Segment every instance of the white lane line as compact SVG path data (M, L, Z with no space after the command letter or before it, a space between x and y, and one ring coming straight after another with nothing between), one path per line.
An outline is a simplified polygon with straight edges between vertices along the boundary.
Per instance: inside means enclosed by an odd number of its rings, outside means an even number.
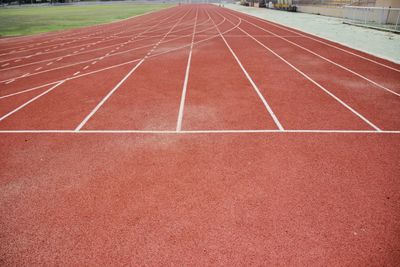
M75 76L79 74L81 72L79 71L76 72L72 75Z
M299 73L326 93L345 107L373 128L378 131L382 131L381 129L371 122L366 118L343 101L324 87L317 82L315 81L303 72L289 62L279 55L274 51L259 41L244 30L239 27L238 29L245 33L251 38L270 52L280 59Z
M31 99L18 107L10 112L1 117L0 116L0 121L4 120L5 119L16 112L20 110L26 106L33 102L37 99L50 92L65 82L65 80L63 80L42 93Z
M117 64L97 70L67 79L73 79L93 74L110 69L136 62L140 60L140 58L138 59L132 60ZM164 54L173 52L190 46L190 44L189 44L174 48L149 56L149 58L153 58ZM219 37L219 34L216 34L212 36L202 40L195 42L194 45L198 45L198 44L206 42L215 38ZM47 84L32 88L21 91L19 92L25 92L39 88L45 86L54 84L60 81L62 81L61 80L53 82ZM238 27L240 23L240 21L235 25L231 28L223 32L223 34L230 32ZM59 68L55 68L36 73L34 74L39 74L53 70L61 69L65 67L57 67ZM90 60L86 60L88 61L84 61L68 65L66 66L68 67L88 62L92 61ZM224 18L218 25L222 24L226 19ZM151 45L147 45L143 47L140 48L142 48L147 47ZM6 80L4 81L0 81L1 82L6 82L10 80ZM123 53L127 52L128 51L124 51ZM98 62L96 61L91 64ZM203 31L199 31L197 33L201 32Z
M90 66L88 65L84 67L83 70L85 70Z
M82 128L90 119L104 104L112 95L115 91L119 89L121 85L125 82L137 68L139 68L142 63L147 59L147 55L139 61L126 75L96 106L84 119L76 128L75 131L80 131ZM174 29L189 12L188 10L172 27L160 40L157 45ZM156 46L154 46L151 51L153 51L154 50Z
M229 50L242 70L245 75L255 91L263 103L270 115L273 119L279 130L284 130L283 126L282 125L275 114L270 106L260 91L258 87L252 79L245 68L244 67L241 62L228 43L225 38L222 34L220 30L216 25L213 19L212 18L213 24L214 22L215 27L219 33L220 36L223 40ZM231 21L230 22L233 24Z
M53 64L53 63L54 62L50 62L45 65L49 66Z
M141 59L135 59L133 60L132 60L117 64L111 66L96 70L76 76L68 78L67 80L73 80L82 77L98 73L104 71L122 66L139 61ZM38 86L13 93L8 95L1 96L0 99L27 92L35 90L37 90L43 87L53 85L63 80L57 80L59 81L52 82ZM188 47L190 47L190 43L182 46L173 48L156 54L151 55L147 58L151 59L169 53ZM202 40L195 42L194 45L196 45L209 41L218 37L219 37L219 34L216 34L212 36ZM241 22L237 22L239 23L235 25L231 28L223 32L223 34L226 33L230 32L237 28ZM223 23L226 19L224 17Z
M248 21L247 22L255 27L260 29L273 35L291 44L300 48L336 66L353 74L360 78L365 80L380 88L389 92L395 95L400 96L400 93L398 93L374 81L364 76L359 73L352 70L325 57L306 48L296 43L278 35L274 33Z
M72 130L0 130L0 134L20 134L24 133L41 134L55 133L64 134L166 134L170 135L193 134L261 134L265 133L282 134L349 134L394 134L400 134L400 130L387 130L383 131L363 130L282 130L268 130L270 129L262 130L253 130L248 130L183 130L178 132L170 130L82 130L78 131Z
M52 60L56 59L54 58L50 58L52 59L49 59L33 62L17 66L12 67L5 70L23 67L26 66L34 64L36 64L49 61ZM110 47L114 47L118 45L119 44L115 44L95 49L84 52L79 53L79 54L92 52L100 50L103 50ZM145 32L154 32L149 30L152 28L153 28L158 25L165 20L175 15L170 15L172 16L169 16L163 20L158 22L155 26L154 24L151 28L146 27L140 28L142 29L146 29ZM74 54L68 54L70 55L65 55L64 57L74 56ZM133 40L139 36L135 36L131 38ZM141 36L143 36L139 34L145 33L144 32L136 34ZM146 39L141 39L137 41L141 41ZM157 28L156 31L160 30L161 29ZM190 36L191 34L186 35L186 36ZM160 37L162 36L157 36ZM183 37L178 37L181 38ZM168 40L171 41L173 40ZM69 49L71 48L66 48Z
M198 16L198 9L197 7L196 12L195 22L194 24L191 42L189 55L188 58L186 70L183 87L180 104L178 116L177 123L176 131L181 131L182 127L183 115L184 111L184 107L187 89L188 82L190 70L192 54L196 29L197 22Z
M75 131L80 131L81 129L89 120L101 107L111 96L125 81L125 80L129 78L132 73L143 63L145 59L144 58L132 68L119 83L105 96L89 114L84 119L76 128Z
M14 93L8 94L9 95L0 96L0 100L4 98L6 98L21 94L32 91L41 89L42 88L46 86L48 85L46 85L44 86L42 86L28 89Z
M64 66L59 67L51 69L46 70L41 72L31 74L34 75L40 74L42 73L64 68L76 65L83 63L89 62L94 59L91 59L89 60L78 62ZM111 56L123 54L128 53L132 51L148 47L149 46L154 45L152 44L148 45L146 45L144 46L138 47L124 51L111 55ZM181 37L173 39L166 41L165 42L165 43L173 41L180 38ZM102 58L96 58L97 60L101 60L105 57L100 57ZM45 61L36 62L39 63L44 62L49 60L43 60ZM36 64L34 63L28 63L30 64L25 64L27 65ZM15 77L12 79L17 79L21 77ZM4 81L0 81L1 82L5 82L9 80L2 80ZM26 66L24 65L20 65L19 67ZM91 64L94 64L98 61L96 61ZM185 36L189 36L192 34L189 34ZM3 70L9 70L10 68L6 69ZM209 29L205 29L204 31L208 30ZM69 56L73 56L71 55L66 55ZM202 31L198 31L201 32L203 32ZM149 30L151 29L146 29ZM207 40L209 39L204 39Z
M10 80L6 82L5 83L5 84L9 84L15 81L15 79L11 79L13 80Z
M251 18L273 26L299 35L299 36L304 37L323 44L330 47L337 49L341 51L352 55L358 57L376 64L398 72L400 72L400 69L397 69L379 62L374 60L355 53L339 47L317 39L292 30L290 30L290 28L286 26L281 26L276 23L272 23L268 21L255 17L242 13L238 12L236 12L242 15L246 15L246 16ZM306 33L308 34L317 37L319 37L315 35L310 33ZM235 12L227 12L230 13L237 13ZM243 20L248 22L245 18ZM346 46L345 44L341 44L341 45ZM367 54L369 53L365 52L363 52ZM377 56L371 55L372 56L376 57ZM333 41L331 42L335 42L337 41ZM297 30L300 31L302 30ZM353 48L348 48L351 49Z
M63 46L66 44L72 43L77 41L78 39L87 38L96 34L106 32L103 30L99 30L92 34L80 38L75 37L79 34L72 34L64 38L58 37L53 40L59 40L64 41L68 39L73 39L72 41L56 45ZM137 19L135 18L140 18L152 13L159 12L157 9L156 11L152 11L124 19L115 21L116 22L110 22L113 23L117 23L124 20L130 20L132 21ZM42 44L49 43L49 41L45 41L47 42L38 43L33 45L29 45L28 47L38 46ZM10 54L17 51L18 50L13 50L13 51L1 54L0 55L1 56L3 55ZM137 24L141 26L142 24L150 22L155 19L149 19L149 21L146 21L139 24ZM20 48L20 47L14 49L18 49L20 50L25 49L26 45L23 46L25 47ZM103 25L97 25L92 27L93 28ZM172 8L174 7L169 8L163 10L167 10ZM137 28L132 29L137 31ZM25 52L29 50L26 50L22 52ZM122 27L127 27L125 26L119 26ZM93 37L96 38L100 38L98 37ZM109 24L111 24L110 23L106 23ZM35 49L37 48L32 48ZM28 49L31 50L33 49Z
M5 67L9 65L11 63L8 63L1 65L1 67Z

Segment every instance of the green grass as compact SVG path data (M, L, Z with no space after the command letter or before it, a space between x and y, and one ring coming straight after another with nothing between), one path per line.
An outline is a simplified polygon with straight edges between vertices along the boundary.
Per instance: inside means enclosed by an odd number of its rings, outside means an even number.
M19 36L65 29L74 28L102 23L110 22L145 13L151 11L157 10L171 6L167 4L130 4L125 4L96 5L78 6L62 6L54 7L50 6L42 7L1 8L0 9L0 36Z

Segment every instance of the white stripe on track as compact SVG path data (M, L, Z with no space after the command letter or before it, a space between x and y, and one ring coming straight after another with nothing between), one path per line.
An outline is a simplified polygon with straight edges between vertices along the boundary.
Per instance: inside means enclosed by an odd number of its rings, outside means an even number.
M44 92L31 99L10 112L1 117L0 116L0 121L4 120L5 119L16 112L20 110L26 106L33 102L37 99L50 92L65 82L65 80L63 80L50 88Z
M65 79L68 80L72 80L90 75L91 75L104 71L122 66L139 61L140 61L140 57L139 59L136 59L117 64L107 67L89 72L72 77ZM46 86L49 86L57 83L62 81L64 80L59 80L57 81L56 81L45 84L31 88L22 90L17 92L6 95L0 96L0 99L9 97L27 92L34 91L32 90L37 90ZM189 44L174 48L155 54L148 56L148 60L156 58L159 56L176 51L182 49L189 47L190 47L190 44ZM211 40L220 36L217 34L202 40L195 42L194 45L197 45ZM239 25L239 23L230 28L223 32L223 34L226 33L230 32L237 28Z
M299 73L322 90L327 94L337 101L361 119L366 123L377 131L382 131L380 128L371 122L366 118L347 104L342 100L317 82L315 81L303 72L286 60L274 51L249 34L249 33L242 29L242 28L238 27L238 29L247 35L256 42L263 47L280 59ZM232 23L229 19L226 19Z
M283 127L282 125L275 114L270 106L260 91L258 87L252 79L248 72L247 71L244 67L241 62L228 43L218 27L216 25L213 19L212 18L213 24L214 22L215 27L219 33L220 37L221 37L229 50L242 70L248 80L259 97L272 118L277 126L281 131L285 129ZM231 21L230 22L233 24Z
M181 131L182 125L183 116L184 108L185 101L187 88L190 70L192 54L196 29L198 16L198 7L196 10L195 24L194 22L192 37L191 41L190 50L187 63L186 71L185 75L183 88L181 98L178 116L177 123L176 131Z
M71 130L0 130L0 134L24 134L28 133L37 134L47 134L51 133L58 134L171 134L175 135L186 134L260 134L264 133L287 134L294 134L298 133L303 134L400 134L400 130L387 130L383 131L365 130L282 130L284 131L278 130L269 129L263 130L254 130L248 129L250 130L183 130L178 132L174 130L83 130L79 131Z
M339 47L317 39L315 37L321 38L321 37L315 35L310 33L306 33L313 36L315 36L311 37L301 33L301 30L297 30L298 32L291 30L290 31L290 27L281 25L283 26L278 25L278 23L273 23L269 21L256 17L250 15L235 11L229 10L233 12L227 12L230 13L238 13L259 21L273 26L290 32L298 35L312 40L323 44L330 47L337 49L341 51L363 59L395 71L400 73L400 70L374 60L355 53ZM370 53L362 51L361 52L368 54ZM377 56L370 54L371 56L376 57L378 57ZM329 41L338 43L335 41L329 40ZM346 46L346 44L342 44L340 45ZM355 49L350 47L349 47L349 49Z
M317 53L298 44L274 33L261 27L246 20L244 20L248 23L252 25L257 28L261 29L261 30L269 33L280 39L285 41L306 51L314 55L315 56L320 58L340 68L353 74L362 79L363 79L372 84L395 95L400 96L400 94L368 78L359 73L348 68L325 57ZM240 17L235 16L238 18Z
M48 72L55 70L62 69L72 66L78 65L84 63L90 62L94 59L96 61L91 64L95 64L98 60L104 59L104 55L103 57L97 58L93 58L88 60L77 62L67 65L50 69L48 69L30 74L28 77ZM150 44L138 47L137 47L112 54L109 56L116 56L127 53L144 48L149 47L155 45L153 44ZM48 59L46 60L45 60L33 63L29 63L27 64L14 67L12 68L23 67L28 65L32 65L44 62L46 62L53 59ZM168 41L164 41L161 43L166 43L171 42L184 37L191 36L191 34L187 34L187 35L182 36L167 40ZM23 78L20 76L16 76L18 77L10 78L0 81L0 83L9 81L13 78L13 80ZM88 51L84 53L91 52L98 50L102 50L106 48L111 47L110 46ZM198 32L203 32L208 30L211 28L208 28ZM65 55L67 56L62 56L64 57L68 57L73 55ZM6 69L0 70L0 71L7 70L11 69L9 68L10 69ZM137 41L141 41L144 39L141 39ZM82 53L79 53L75 55L79 55ZM57 61L61 59L61 58L57 60L55 61ZM111 45L114 46L116 45Z
M97 105L84 119L76 128L75 131L80 131L81 129L89 120L103 105L112 95L115 91L119 89L120 86L124 83L126 79L128 79L133 72L143 63L145 59L144 58L132 68L120 82L106 95Z
M184 14L172 27L148 53L136 64L120 82L106 95L90 113L84 119L76 128L75 131L80 131L84 126L90 119L104 104L112 95L115 91L117 91L120 87L130 76L136 69L140 67L140 66L156 48L166 37L182 20L190 11L190 10Z

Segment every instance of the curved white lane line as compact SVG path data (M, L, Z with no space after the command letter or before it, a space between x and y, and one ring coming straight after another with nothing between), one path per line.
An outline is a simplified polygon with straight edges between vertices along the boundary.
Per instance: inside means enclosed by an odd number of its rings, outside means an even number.
M274 51L264 44L252 36L247 32L241 28L237 28L244 33L252 39L261 46L263 47L273 54L281 60L291 67L300 74L319 88L338 102L358 117L371 127L377 131L382 131L379 127L374 124L365 117L350 106L338 97L332 93L320 84L311 78L303 72L289 62Z
M251 16L247 14L239 12L236 12L232 10L228 10L232 12L228 12L230 13L238 13L242 15L244 15L251 18L273 26L299 35L301 36L312 40L323 44L328 46L339 50L352 55L358 57L376 64L398 72L400 72L400 69L397 69L369 58L363 56L347 50L336 46L317 39L292 30L291 31L289 27L281 26L276 23L272 23L266 20ZM306 33L313 36L318 37L310 33ZM378 56L376 56L371 54L371 56L376 57ZM361 51L364 53L368 54L367 52ZM342 44L340 45L347 46L343 44ZM330 42L334 42L336 41L332 41ZM350 46L349 49L351 49ZM302 30L297 30L300 31Z
M68 80L72 80L86 76L96 74L96 73L108 70L115 68L132 63L136 62L140 60L140 58L132 60L131 60L104 68L86 73L78 75L74 77L66 79L68 82ZM37 86L32 88L24 89L20 91L6 95L0 97L0 99L9 97L31 91L37 90L46 86L49 86L57 83L64 80L56 80L58 81L51 82L43 85ZM174 48L155 54L149 56L147 60L157 59L157 57L162 55L184 49L190 46L190 44L189 44ZM219 37L219 33L209 37L205 39L195 42L194 41L194 45L197 45L211 40ZM227 33L239 27L239 26L241 22L239 21L236 25L229 29L221 33L223 34ZM225 19L221 22L222 24L225 20Z

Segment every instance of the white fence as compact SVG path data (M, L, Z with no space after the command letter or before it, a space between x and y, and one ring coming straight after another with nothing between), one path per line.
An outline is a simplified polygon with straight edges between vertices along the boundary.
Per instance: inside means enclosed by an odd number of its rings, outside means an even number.
M343 13L343 18L347 23L354 24L360 24L376 28L387 29L394 31L400 32L400 8L374 7L363 7L349 6L345 6Z

